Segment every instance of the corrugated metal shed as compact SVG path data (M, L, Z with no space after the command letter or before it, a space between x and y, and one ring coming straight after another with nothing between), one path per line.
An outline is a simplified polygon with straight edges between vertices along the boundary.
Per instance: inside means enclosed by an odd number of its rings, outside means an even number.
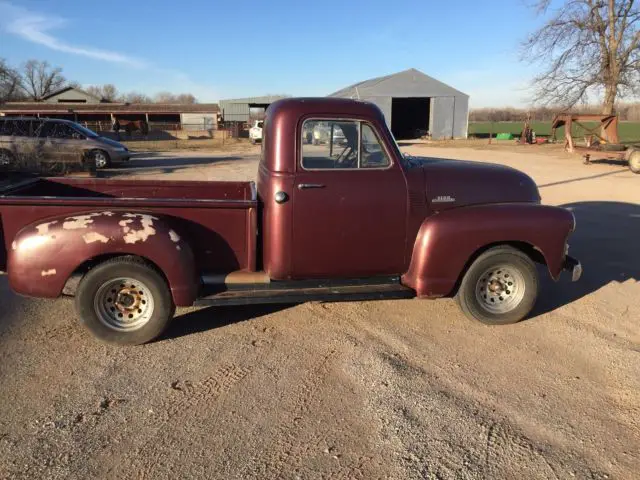
M251 97L236 99L219 100L220 110L222 114L223 121L228 122L232 121L239 122L248 122L250 119L251 108L263 108L276 101L286 97L282 96L271 95L269 96Z
M405 117L412 116L418 119L407 119L405 123L416 123L416 131L423 128L424 123L433 138L463 138L467 137L468 121L468 95L415 69L412 68L404 71L363 81L350 86L333 93L328 96L357 99L374 103L383 111L388 125L394 132L401 121L400 115ZM393 99L415 99L413 106L409 103ZM394 122L393 115L395 110L397 117ZM416 115L416 109L423 109ZM404 105L401 110L400 103Z

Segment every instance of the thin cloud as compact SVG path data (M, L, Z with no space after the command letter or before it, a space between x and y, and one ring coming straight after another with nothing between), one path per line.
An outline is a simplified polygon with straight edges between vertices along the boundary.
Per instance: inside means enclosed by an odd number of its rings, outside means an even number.
M147 66L146 62L130 56L113 51L71 44L54 36L50 32L67 24L65 19L55 16L47 16L29 11L21 7L15 6L7 2L0 2L0 26L9 33L33 43L39 44L54 50L104 61L122 64L138 68Z

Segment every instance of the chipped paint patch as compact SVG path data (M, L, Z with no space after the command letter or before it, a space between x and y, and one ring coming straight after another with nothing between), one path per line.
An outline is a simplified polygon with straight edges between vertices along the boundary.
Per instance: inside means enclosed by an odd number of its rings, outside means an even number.
M15 241L13 241L12 244L12 250L16 250L18 246L17 242Z
M181 249L181 248L178 244L176 247L176 250L180 251Z
M42 270L41 272L41 276L44 277L49 276L56 275L56 269L51 269L47 270Z
M135 214L127 213L122 216L133 220L124 220L118 223L123 227L124 238L125 243L134 244L139 241L144 242L151 236L156 234L156 230L153 226L153 221L159 219L147 214ZM128 226L135 220L139 220L141 229L136 229L132 226Z
M90 232L83 235L83 240L84 238L85 243L90 244L88 243L98 242L107 243L109 240L109 238L99 233L95 232Z
M172 241L176 243L180 241L180 237L174 230L170 230L169 232L169 236Z
M51 221L53 222L49 222L38 225L36 227L38 234L42 235L47 234L51 225L58 223L58 221Z
M98 217L104 214L113 214L110 212L104 212L100 213L93 213L85 215L75 216L66 218L63 224L63 229L68 230L80 229L84 229L88 228L88 225L94 222L93 218Z

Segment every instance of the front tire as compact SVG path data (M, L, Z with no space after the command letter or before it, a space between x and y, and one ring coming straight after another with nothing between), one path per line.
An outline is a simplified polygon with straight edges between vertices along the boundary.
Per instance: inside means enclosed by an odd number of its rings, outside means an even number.
M79 284L76 294L76 309L81 321L95 337L106 342L123 345L136 345L145 343L157 337L163 332L173 316L175 308L170 290L163 276L152 267L137 257L117 257L100 264L88 272Z
M526 254L512 247L501 246L492 248L484 252L474 261L465 274L456 295L456 300L465 315L486 324L501 325L519 322L529 314L536 302L538 291L538 280L535 264Z
M91 166L97 170L108 168L111 164L110 158L108 153L102 150L92 150L88 156L90 163L91 161Z
M635 174L640 174L640 150L635 150L630 154L628 162L629 169Z

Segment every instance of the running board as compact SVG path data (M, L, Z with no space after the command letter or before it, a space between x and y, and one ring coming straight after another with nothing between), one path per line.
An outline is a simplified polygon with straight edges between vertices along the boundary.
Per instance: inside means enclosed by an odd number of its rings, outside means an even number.
M322 286L311 287L305 286L282 288L274 288L274 283L268 288L249 289L245 288L231 289L213 294L196 300L194 306L210 306L233 305L302 303L312 301L336 302L341 301L358 301L413 298L416 294L413 290L398 283L385 284ZM286 282L290 285L295 282Z

